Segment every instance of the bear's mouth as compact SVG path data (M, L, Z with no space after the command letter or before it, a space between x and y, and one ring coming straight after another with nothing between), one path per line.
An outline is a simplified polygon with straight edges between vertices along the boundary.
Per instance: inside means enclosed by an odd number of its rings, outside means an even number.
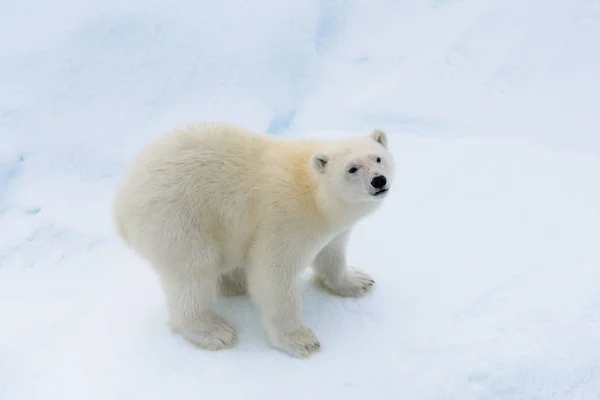
M388 192L388 189L386 188L378 190L374 194L373 192L373 196L379 196L383 195Z

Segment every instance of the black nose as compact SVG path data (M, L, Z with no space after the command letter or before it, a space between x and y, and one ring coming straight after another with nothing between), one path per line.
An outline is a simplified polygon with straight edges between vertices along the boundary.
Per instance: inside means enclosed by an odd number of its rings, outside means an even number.
M372 179L371 184L374 188L379 189L380 189L386 186L387 180L385 176L379 175L381 176L377 176Z

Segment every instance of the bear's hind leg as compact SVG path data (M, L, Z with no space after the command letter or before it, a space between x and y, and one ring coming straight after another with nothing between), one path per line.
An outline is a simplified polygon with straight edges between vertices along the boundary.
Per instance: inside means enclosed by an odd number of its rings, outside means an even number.
M235 331L228 322L212 311L212 303L218 283L218 267L204 265L201 270L195 268L179 269L190 271L190 273L172 275L161 279L168 306L170 327L201 348L209 350L219 350L234 343L236 336ZM191 271L202 271L202 273L191 273Z
M248 290L246 273L242 268L237 268L230 271L225 272L220 276L218 284L219 289L219 293L224 296L239 296L247 294Z

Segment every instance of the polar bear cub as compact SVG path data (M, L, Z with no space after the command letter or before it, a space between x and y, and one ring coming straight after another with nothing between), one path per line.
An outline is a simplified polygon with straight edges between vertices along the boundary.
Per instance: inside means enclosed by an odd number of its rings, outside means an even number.
M159 278L167 303L169 326L203 349L217 350L233 344L236 335L233 326L213 311L212 304L217 294L249 294L259 308L263 325L273 346L295 356L304 357L320 348L319 341L309 326L303 321L298 283L300 271L312 264L316 278L332 292L342 296L360 296L369 292L375 282L368 274L347 265L345 250L351 230L359 220L375 211L387 195L394 178L394 160L387 148L387 136L382 130L375 130L368 135L338 140L286 139L249 131L233 125L217 123L192 126L170 132L144 148L125 173L114 201L114 217L118 232L125 242L152 265Z

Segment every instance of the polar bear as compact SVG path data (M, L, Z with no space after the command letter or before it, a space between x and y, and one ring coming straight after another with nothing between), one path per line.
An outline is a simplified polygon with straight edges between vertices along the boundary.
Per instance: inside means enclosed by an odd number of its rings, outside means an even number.
M316 279L333 293L343 296L361 296L371 291L374 281L367 273L346 265L346 248L351 230L358 221L375 211L386 197L394 179L394 160L387 147L388 140L385 131L375 130L364 136L332 140L290 139L250 131L238 126L222 123L205 123L175 130L158 139L143 149L124 175L114 200L114 219L118 232L126 244L151 264L158 277L166 299L170 327L201 348L215 350L233 345L236 335L234 328L212 310L212 304L217 294L232 295L248 293L258 307L268 339L274 347L294 356L305 357L320 348L320 343L310 327L303 321L298 283L300 272L312 264Z

